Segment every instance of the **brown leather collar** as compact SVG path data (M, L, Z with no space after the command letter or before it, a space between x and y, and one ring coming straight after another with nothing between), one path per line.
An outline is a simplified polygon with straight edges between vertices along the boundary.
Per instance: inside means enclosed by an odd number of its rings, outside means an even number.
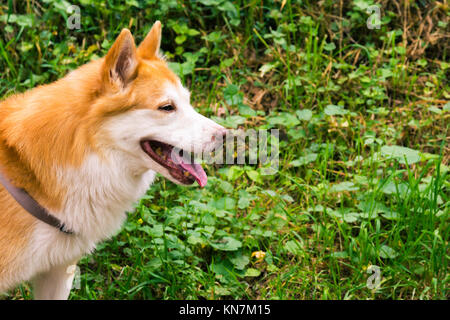
M58 229L62 232L68 234L73 234L73 231L66 229L65 225L59 219L52 215L44 208L33 198L23 189L15 187L0 171L0 182L11 195L25 210L38 219L45 223Z

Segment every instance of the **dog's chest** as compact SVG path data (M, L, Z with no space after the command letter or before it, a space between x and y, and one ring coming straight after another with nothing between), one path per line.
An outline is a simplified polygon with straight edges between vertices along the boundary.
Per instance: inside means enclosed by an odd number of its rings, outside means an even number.
M80 170L72 172L64 177L69 186L64 208L65 224L79 231L86 237L95 241L99 241L109 237L119 230L126 216L126 212L133 210L133 206L144 194L154 180L155 172L147 171L138 174L133 170L132 163L128 163L128 167L123 167L127 160L119 159L105 163L95 156L90 156Z

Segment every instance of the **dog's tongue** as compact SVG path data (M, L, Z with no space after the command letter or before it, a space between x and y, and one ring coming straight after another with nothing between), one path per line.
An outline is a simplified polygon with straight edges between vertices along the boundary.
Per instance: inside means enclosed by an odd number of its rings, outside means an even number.
M187 171L194 177L201 188L203 188L207 183L207 176L204 170L200 164L195 163L191 164L184 161L183 162L183 158L178 155L177 156L177 161L180 166Z
M186 170L193 176L194 176L197 182L202 189L207 183L207 176L204 170L200 164L192 163L194 164L189 164L182 162L179 165Z

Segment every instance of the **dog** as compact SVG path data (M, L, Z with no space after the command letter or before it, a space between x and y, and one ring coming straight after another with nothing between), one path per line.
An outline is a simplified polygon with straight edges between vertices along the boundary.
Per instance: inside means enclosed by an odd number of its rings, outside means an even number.
M214 149L227 132L225 128L196 112L190 103L190 93L170 69L160 52L161 34L161 23L157 20L139 46L135 46L134 38L128 29L123 29L105 56L82 66L55 82L37 87L21 94L10 96L0 103L0 173L3 181L0 185L0 292L5 292L24 281L32 281L34 299L68 299L77 261L95 249L96 244L111 237L119 231L126 218L126 214L146 192L158 173L177 184L188 185L196 182L202 187L207 183L207 176L201 165L184 160L175 150L209 152Z

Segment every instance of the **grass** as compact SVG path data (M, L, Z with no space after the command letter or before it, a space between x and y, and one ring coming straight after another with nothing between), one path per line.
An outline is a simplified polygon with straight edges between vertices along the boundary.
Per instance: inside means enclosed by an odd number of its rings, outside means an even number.
M258 129L280 128L280 166L276 175L263 175L259 165L207 166L210 181L204 190L193 187L183 188L159 178L129 216L121 233L98 246L96 252L82 259L71 299L448 299L449 181L448 177L449 143L449 68L445 34L448 30L448 7L422 1L377 1L382 6L381 29L367 30L365 9L374 1L364 0L343 2L325 1L319 5L309 1L227 1L223 0L181 1L127 1L127 6L118 1L80 1L82 30L64 30L65 1L49 1L43 3L10 1L0 7L0 22L3 32L0 36L0 95L4 96L55 80L77 66L104 54L122 27L129 27L139 43L156 18L164 23L162 47L172 66L192 92L192 103L202 113L231 128ZM29 284L24 284L4 297L10 299L30 299ZM380 268L381 278L378 288L367 287L372 264ZM419 13L431 19L419 19Z

